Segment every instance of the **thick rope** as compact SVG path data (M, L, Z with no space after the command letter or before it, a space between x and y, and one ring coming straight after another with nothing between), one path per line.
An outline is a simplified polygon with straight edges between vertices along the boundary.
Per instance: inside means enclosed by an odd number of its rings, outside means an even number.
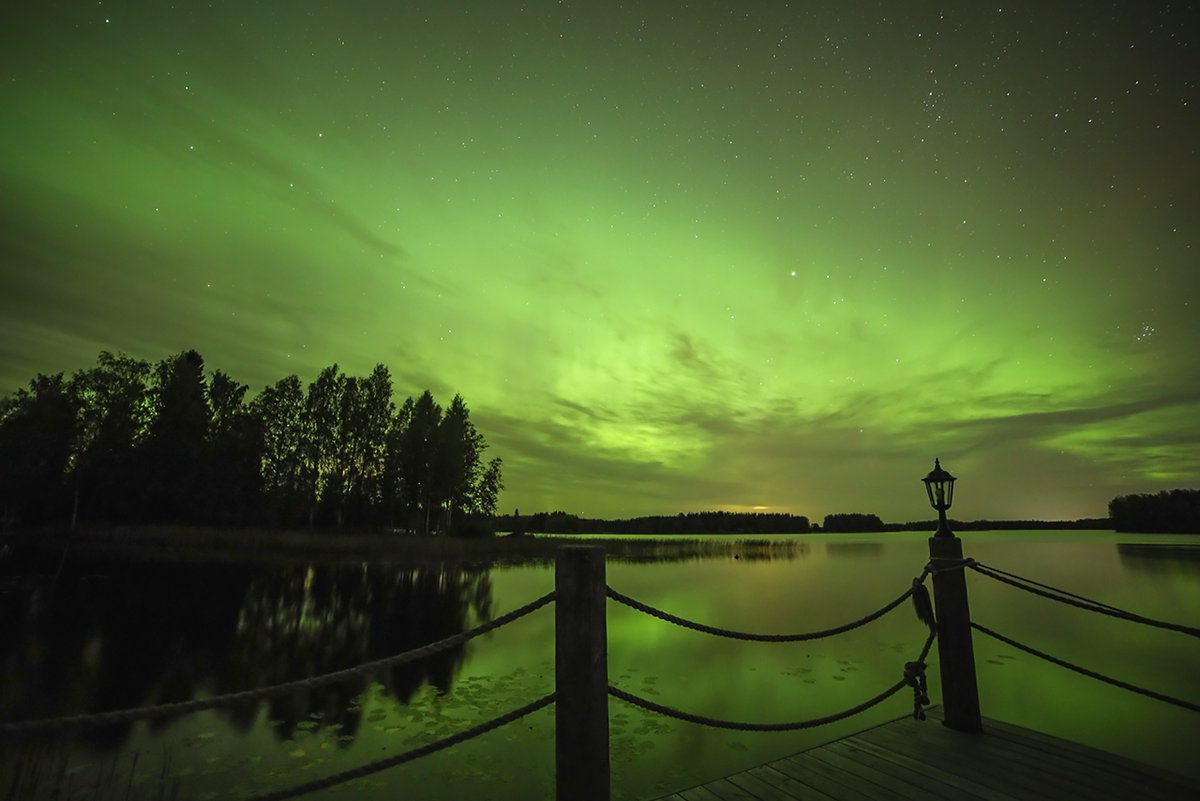
M915 702L919 710L921 701L928 705L928 698L923 691L924 662L932 645L935 635L931 632L917 662L905 664L905 677L881 693L849 709L827 716L804 721L781 723L751 723L723 720L686 712L658 704L609 685L608 692L612 696L649 711L668 717L709 727L742 731L771 732L799 730L813 728L845 719L875 706L899 692L907 686L914 687ZM920 710L913 715L924 720L924 711Z
M668 717L709 727L741 731L772 732L808 729L839 721L870 708L889 698L908 686L906 680L901 680L880 694L852 708L839 713L821 718L795 722L766 724L741 722L717 719L685 712L661 705L631 694L610 685L607 692L612 696L649 711Z
M1183 625L1152 619L1096 601L979 563L972 563L967 565L980 574L1039 596L1078 608L1145 625L1183 633L1195 637L1200 637L1200 629Z
M606 588L607 595L614 600L653 617L692 630L717 636L746 641L767 642L794 642L814 640L839 634L858 628L881 617L901 604L914 593L914 588L918 587L925 574L919 579L915 579L912 586L898 597L883 607L859 619L837 627L813 632L794 634L759 634L743 632L715 627L689 620L666 612L629 597L609 587Z
M1004 636L972 621L973 628L1012 647L1080 674L1129 691L1192 711L1200 712L1200 705L1155 692L1120 680L1115 679L1052 656Z
M554 600L556 594L551 592L519 608L468 631L395 655L334 672L271 686L203 699L109 712L0 724L0 738L65 732L80 728L166 717L285 695L301 690L310 690L334 684L351 678L413 662L461 645L474 638L499 628L529 614Z
M969 567L983 569L978 571L982 574L999 574L1022 582L1028 585L1036 586L1063 596L1073 598L1082 602L1109 609L1118 612L1125 611L1106 603L1088 598L1038 581L1003 570L994 566L981 563L971 560Z
M556 700L557 694L551 693L533 702L494 719L438 741L412 749L403 753L336 774L281 790L251 797L248 801L280 801L331 787L409 762L472 739L523 717L547 706Z

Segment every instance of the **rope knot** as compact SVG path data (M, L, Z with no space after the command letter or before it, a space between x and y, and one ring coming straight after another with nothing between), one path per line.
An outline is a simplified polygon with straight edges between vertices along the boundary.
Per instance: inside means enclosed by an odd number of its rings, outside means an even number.
M923 707L931 704L928 696L925 670L927 665L922 661L905 662L904 673L904 683L913 688L914 696L914 719L925 720L926 716Z

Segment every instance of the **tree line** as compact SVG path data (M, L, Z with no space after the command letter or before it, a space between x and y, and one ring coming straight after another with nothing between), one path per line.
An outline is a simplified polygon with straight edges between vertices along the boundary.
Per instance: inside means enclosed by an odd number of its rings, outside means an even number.
M306 387L297 375L289 375L247 400L248 387L219 370L206 375L203 357L193 349L154 363L101 351L95 366L71 374L39 375L27 387L0 401L0 527L130 523L317 527L399 528L418 533L478 533L489 527L502 483L500 458L482 462L487 443L471 422L469 410L459 394L443 409L428 391L395 405L390 371L380 363L365 377L345 375L336 364L323 369Z
M1113 498L1109 504L1109 512L1114 528L1118 531L1172 533L1200 533L1200 489L1174 489L1161 491L1156 494L1132 494Z
M822 529L826 532L885 532L885 524L877 514L857 513L838 513L826 515L824 519Z
M746 513L721 511L681 513L674 515L648 516L612 520L585 518L562 511L545 512L523 515L516 509L512 515L501 515L496 518L497 529L520 534L545 533L670 534L759 533L805 533L811 530L808 517L780 513Z
M953 531L1048 530L1103 530L1112 529L1112 522L1107 518L1083 518L1072 520L990 520L986 519L967 521L948 519L948 526ZM920 521L911 521L901 524L885 524L885 531L923 531L934 532L938 527L938 521L934 519Z
M935 532L938 520L886 523L875 513L838 513L826 515L821 523L811 523L806 516L780 513L747 513L716 511L610 520L581 517L564 511L545 512L523 515L517 510L511 515L496 516L497 530L528 534L543 533L633 534L808 533L812 532L853 533L915 531ZM1110 529L1114 526L1108 518L1088 518L1068 521L1006 520L947 521L953 531L1015 530L1083 530Z

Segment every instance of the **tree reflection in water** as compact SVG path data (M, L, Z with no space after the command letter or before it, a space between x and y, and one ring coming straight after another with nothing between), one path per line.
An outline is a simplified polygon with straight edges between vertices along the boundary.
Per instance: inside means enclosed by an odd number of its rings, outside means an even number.
M145 564L89 563L67 568L52 586L50 579L0 596L0 623L7 635L0 642L0 720L19 720L145 706L258 688L350 667L451 636L491 618L493 589L486 568L471 569L435 563L419 567L378 564L329 564L298 566L259 566L164 563ZM376 682L384 694L406 704L425 683L446 693L462 665L465 650L460 646L414 663L271 700L247 702L217 713L240 731L252 729L264 705L277 738L288 739L302 721L318 721L321 726L339 724L339 742L349 743L359 728L362 709L353 700ZM83 730L77 741L102 752L118 748L130 738L133 723ZM151 732L163 731L170 720L151 721Z

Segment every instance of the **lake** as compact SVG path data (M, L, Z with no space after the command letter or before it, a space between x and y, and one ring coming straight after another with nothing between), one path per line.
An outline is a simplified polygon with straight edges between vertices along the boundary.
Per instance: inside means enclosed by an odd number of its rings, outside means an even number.
M60 569L52 558L39 567L11 557L0 564L0 721L14 721L207 697L346 668L445 637L512 610L554 589L553 566L543 561L504 565L322 561L219 564L193 561L136 561L72 556ZM154 722L102 727L63 740L0 741L0 797L18 783L24 798L201 799L247 797L370 763L490 719L553 690L554 610L551 606L427 661L288 697ZM926 633L907 602L883 618L845 635L808 643L772 644L714 639L608 602L609 682L658 703L718 718L760 722L799 720L839 712L893 685L919 650ZM609 560L608 584L655 607L713 625L761 633L787 633L832 627L864 615L903 593L927 561L926 534L713 536L704 549L656 548L642 559ZM1200 715L1078 676L975 633L982 713L1200 778ZM1196 626L1200 623L1200 536L1041 531L963 533L966 556L1150 617ZM1173 696L1200 703L1200 640L1115 620L1038 598L971 572L968 581L973 620L1079 665ZM795 733L743 733L704 728L647 714L618 700L609 700L613 798L642 800L706 781L912 712L907 689L874 709L838 724ZM554 713L552 707L444 752L306 798L552 798ZM934 704L940 695L935 644L928 676Z

